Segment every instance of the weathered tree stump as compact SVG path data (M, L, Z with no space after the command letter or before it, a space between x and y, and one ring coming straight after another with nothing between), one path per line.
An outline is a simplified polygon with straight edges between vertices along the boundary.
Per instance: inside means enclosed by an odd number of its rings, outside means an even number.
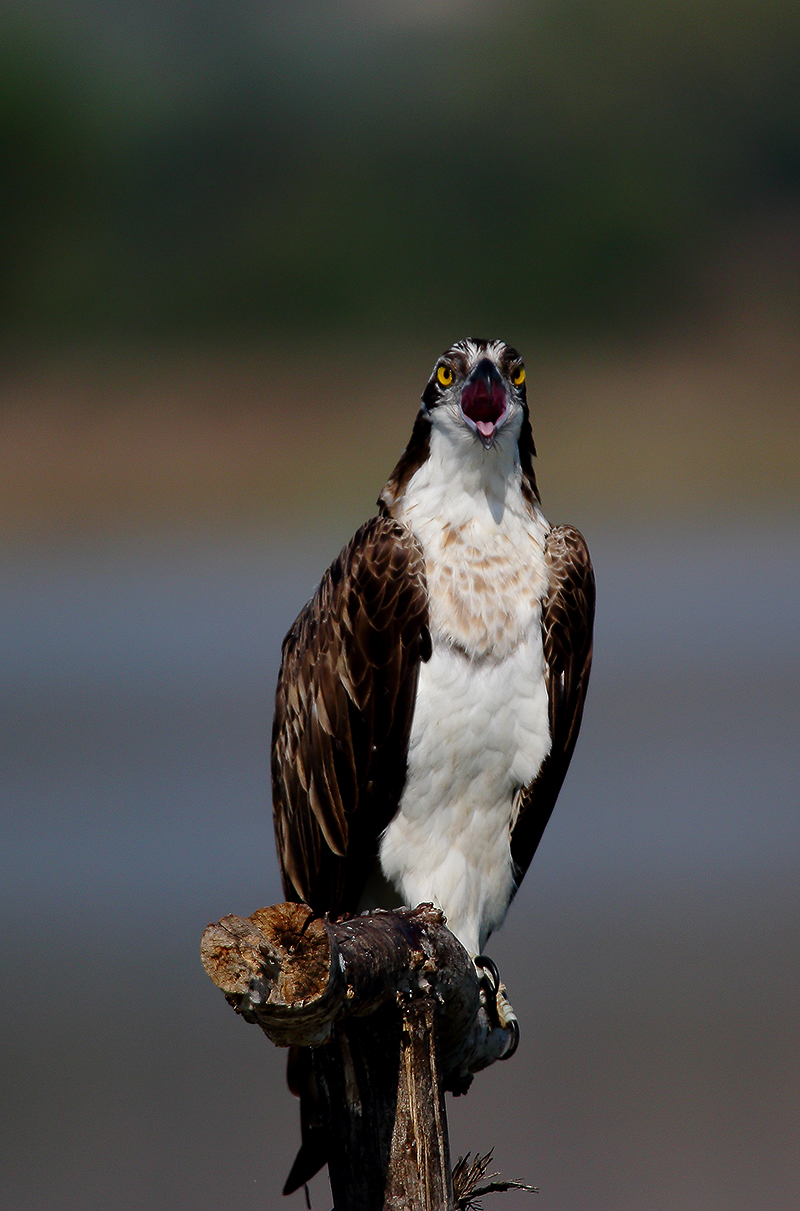
M374 912L340 922L317 918L306 905L282 904L257 911L249 918L230 916L205 929L200 950L205 969L239 1015L260 1026L276 1045L314 1048L314 1067L328 1142L329 1170L336 1211L452 1211L454 1200L444 1099L444 1089L465 1093L474 1072L509 1053L516 1040L514 1028L482 992L473 961L432 906ZM500 1004L508 1006L501 989Z

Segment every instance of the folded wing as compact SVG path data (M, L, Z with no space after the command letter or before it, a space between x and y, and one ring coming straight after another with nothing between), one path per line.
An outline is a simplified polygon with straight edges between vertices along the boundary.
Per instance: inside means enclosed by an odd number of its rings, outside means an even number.
M582 535L574 527L564 526L550 530L545 549L548 571L548 594L543 604L542 630L552 747L535 780L521 792L517 818L512 831L511 849L517 887L528 868L551 814L570 762L580 726L591 666L595 594L595 581L588 549Z
M376 860L380 835L395 814L406 779L406 758L420 663L430 655L424 557L411 531L388 517L375 517L363 525L324 575L318 589L284 639L273 729L272 777L275 832L285 894L289 900L303 900L319 913L342 914L355 912L364 886Z

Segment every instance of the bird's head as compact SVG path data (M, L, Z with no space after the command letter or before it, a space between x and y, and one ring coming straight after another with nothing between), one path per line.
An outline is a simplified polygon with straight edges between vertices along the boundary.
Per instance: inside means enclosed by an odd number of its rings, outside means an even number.
M524 365L518 351L499 340L466 339L456 342L438 359L422 395L422 403L408 444L379 497L380 508L389 513L398 506L410 482L435 451L434 462L456 475L464 471L501 480L520 472L523 494L532 506L539 500L533 463L536 452L526 398Z
M494 445L499 433L504 430L517 439L527 414L524 365L518 351L500 341L469 338L453 344L438 360L422 395L423 411L434 425L464 431L488 450Z

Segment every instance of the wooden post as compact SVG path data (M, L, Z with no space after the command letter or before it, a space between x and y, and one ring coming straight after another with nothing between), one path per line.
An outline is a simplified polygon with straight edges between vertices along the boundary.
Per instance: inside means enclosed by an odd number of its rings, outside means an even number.
M248 918L230 916L206 929L200 948L204 966L234 1009L249 1021L257 1023L277 1045L313 1047L314 1068L328 1143L329 1172L336 1211L453 1211L455 1205L444 1099L445 1088L464 1093L476 1071L512 1050L516 1033L482 994L473 960L446 927L442 913L428 905L388 912L378 911L336 923L315 917L306 905L284 904L260 910Z
M444 1093L438 1070L434 1029L434 1004L431 998L410 1000L401 1010L390 1003L363 1020L351 1019L337 1027L333 1041L318 1048L314 1054L315 1070L322 1095L329 1142L329 1174L336 1211L452 1211L454 1205Z

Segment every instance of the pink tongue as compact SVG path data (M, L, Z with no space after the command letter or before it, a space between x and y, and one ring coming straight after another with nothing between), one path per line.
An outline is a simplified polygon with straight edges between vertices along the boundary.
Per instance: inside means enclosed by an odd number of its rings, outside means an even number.
M477 420L475 423L478 431L481 436L488 437L492 435L495 427L494 423L481 420Z

